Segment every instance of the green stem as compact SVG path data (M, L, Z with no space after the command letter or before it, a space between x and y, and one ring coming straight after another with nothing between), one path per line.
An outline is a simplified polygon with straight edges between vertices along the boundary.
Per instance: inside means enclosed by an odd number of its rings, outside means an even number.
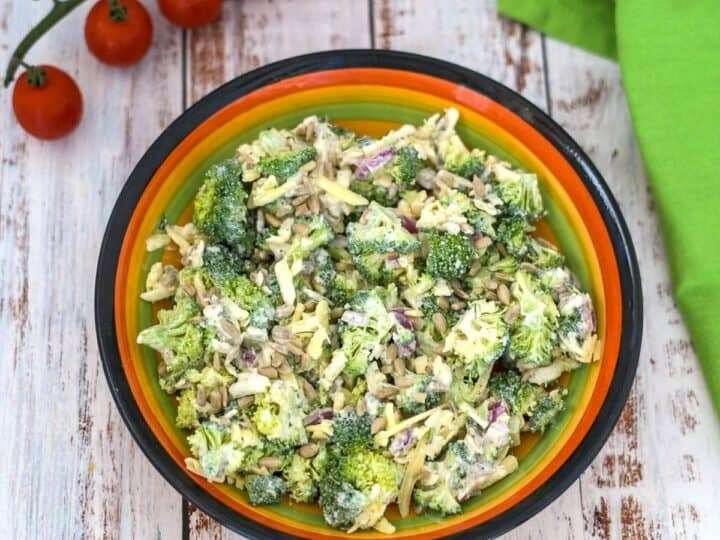
M109 2L110 6L109 13L111 20L115 22L123 22L127 21L127 9L125 5L118 0L110 0Z
M9 86L14 79L16 72L27 53L36 42L58 22L85 0L53 0L53 7L49 13L26 35L13 52L5 74L4 83L5 87Z

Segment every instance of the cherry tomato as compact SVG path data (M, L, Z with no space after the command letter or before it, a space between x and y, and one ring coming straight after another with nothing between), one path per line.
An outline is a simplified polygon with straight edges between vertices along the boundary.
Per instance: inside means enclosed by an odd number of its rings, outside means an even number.
M158 0L159 7L164 16L173 23L183 28L195 28L206 24L214 20L220 15L222 8L222 0Z
M79 123L82 116L82 96L76 83L66 72L53 66L44 65L32 67L18 78L14 86L12 101L14 112L19 123L29 134L42 139L54 139L66 135L75 129Z
M150 16L144 6L137 0L98 0L89 11L85 24L85 39L90 52L103 63L116 66L126 66L134 64L141 60L148 50L152 41L153 28Z

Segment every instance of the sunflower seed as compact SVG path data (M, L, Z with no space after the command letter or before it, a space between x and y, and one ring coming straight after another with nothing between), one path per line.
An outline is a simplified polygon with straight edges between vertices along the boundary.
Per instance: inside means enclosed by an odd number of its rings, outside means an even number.
M534 274L536 274L539 272L539 268L533 264L528 262L522 262L519 267Z
M198 406L202 406L206 404L207 400L207 396L205 390L202 386L199 386L196 395L196 401L198 405Z
M477 198L482 198L485 193L485 186L481 179L476 176L473 181L473 191L474 193Z
M291 214L292 212L292 206L287 204L283 204L285 205L282 205L276 210L275 215L279 218L283 218Z
M386 399L391 397L395 395L399 392L399 387L391 385L387 383L380 383L373 394L377 397L381 399ZM388 366L392 371L392 366Z
M245 409L251 406L254 402L254 397L253 395L250 395L239 398L237 401L237 405L239 409Z
M510 274L509 274L502 272L495 272L494 275L497 279L507 282L512 282L514 281L514 277Z
M304 223L294 223L292 227L293 232L297 235L301 237L306 237L309 233L310 230L308 226Z
M487 289L492 290L496 290L498 286L498 282L492 279L487 279L484 284Z
M271 366L277 368L281 365L282 365L285 360L285 357L281 354L277 352L273 352L271 356Z
M267 222L274 227L280 227L282 223L275 215L269 213L265 213L264 215Z
M398 348L396 344L392 343L387 348L385 360L388 362L386 363L392 363L398 356Z
M449 307L449 300L446 298L448 297L440 296L436 298L436 302L438 306L442 309L448 309Z
M209 401L213 409L213 410L217 411L221 409L222 403L222 398L220 392L217 390L213 390L209 395Z
M402 375L405 373L405 363L403 359L399 357L394 358L394 363L395 373Z
M440 334L444 335L447 330L447 322L444 316L439 312L437 312L432 315L432 320L433 324Z
M275 309L275 314L278 319L282 319L291 316L294 311L294 306L288 304L284 304Z
M410 321L413 326L415 330L422 330L425 324L424 320L420 318L416 318L412 317L411 316Z
M279 468L282 464L282 460L280 458L272 456L266 456L261 458L257 462L259 466L264 467L268 469L275 469Z
M500 283L497 289L497 294L498 298L503 304L508 305L510 302L510 293L508 287L504 283Z
M258 369L258 373L267 377L271 379L275 379L278 377L278 373L276 368L269 366L265 367L262 367Z
M303 389L305 396L309 401L313 401L317 397L317 393L315 389L312 384L308 381L302 377L302 383Z
M509 306L504 316L504 320L507 324L511 324L515 322L520 314L520 305L516 303Z
M310 211L307 205L308 204L302 204L296 207L295 215L299 217L307 215L311 212Z
M409 377L401 376L395 376L394 379L395 385L399 388L407 388L413 386L414 382L413 378Z
M315 194L310 197L308 204L311 213L316 214L320 213L320 202L319 197Z
M283 362L281 365L276 368L278 372L279 373L283 375L287 375L293 372L292 368L287 362Z
M496 243L495 246L498 251L503 257L507 257L508 255L508 253L503 243Z
M455 286L457 287L453 287L453 291L456 296L461 299L466 300L469 298L469 295L463 290L459 287Z
M375 434L383 430L386 426L386 418L383 416L379 416L372 422L371 427L371 434Z
M493 243L491 238L487 237L488 236L484 236L475 241L475 247L477 251L482 251L488 248Z
M308 443L299 448L299 452L300 456L304 458L312 458L318 453L319 449L318 445L314 443Z
M278 325L273 327L271 334L273 338L279 341L285 341L289 340L292 336L291 330L287 327Z
M309 195L302 195L292 199L292 205L296 207L302 204L309 199Z
M380 369L381 372L385 374L389 374L393 372L394 366L390 364L386 365L383 365Z
M310 312L314 311L317 304L317 302L313 300L309 300L304 303L304 307L306 312Z
M222 386L221 388L220 386L220 391L222 406L223 408L227 407L228 403L228 391L226 386Z
M295 343L291 341L287 343L287 347L289 352L296 356L304 356L305 352L300 346Z
M356 412L358 416L363 416L367 411L367 404L364 398L359 400L358 401L356 407Z
M474 277L480 270L482 266L482 264L480 260L479 259L475 259L471 265L471 266L468 273L470 277Z
M221 370L221 360L219 352L215 352L213 358L213 368L217 371Z

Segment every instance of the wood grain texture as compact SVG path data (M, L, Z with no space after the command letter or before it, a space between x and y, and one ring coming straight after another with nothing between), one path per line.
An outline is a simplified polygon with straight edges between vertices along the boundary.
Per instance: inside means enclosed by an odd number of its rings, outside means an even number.
M183 109L223 82L250 69L284 57L330 48L371 46L411 51L451 60L484 73L517 90L550 113L581 143L608 181L628 221L640 260L646 316L640 367L630 400L613 435L586 474L552 505L504 538L513 540L571 538L709 538L720 528L715 485L720 481L720 431L689 340L672 297L661 235L633 134L617 65L543 37L535 32L497 16L493 1L372 0L372 11L364 0L319 0L307 9L306 0L236 0L225 2L223 18L208 27L184 33L169 26L158 14L154 2L146 1L155 21L155 45L140 65L124 71L101 66L87 53L80 33L87 6L82 7L33 50L30 61L55 63L76 77L85 95L85 116L78 131L65 140L44 144L25 135L12 119L9 91L2 92L0 129L0 269L0 398L3 410L0 427L7 440L0 469L0 538L188 538L199 540L239 538L181 499L145 459L130 437L110 397L99 362L93 326L93 278L100 239L115 198L132 167L159 132ZM6 52L49 7L49 2L10 2L0 2L0 50Z
M448 2L430 2L423 0L373 0L375 43L378 48L401 50L433 56L454 62L481 72L520 92L539 107L545 108L546 100L541 38L540 34L524 26L497 15L494 0L464 0Z
M29 61L56 64L76 78L84 94L85 114L79 129L65 140L44 143L27 136L15 123L10 105L11 91L1 92L0 139L0 339L0 392L3 412L0 427L4 440L0 471L0 538L34 539L97 538L179 538L181 533L181 498L159 476L130 437L109 394L98 356L93 319L93 281L100 242L112 205L129 172L156 135L181 111L180 33L156 19L155 45L140 65L123 71L99 65L86 51L81 29L88 6L83 5L32 50ZM6 52L50 8L47 2L3 2L0 6L0 48Z
M710 532L720 530L716 486L720 480L717 458L720 453L720 429L685 328L672 296L666 256L653 202L634 135L617 65L564 44L547 40L548 80L553 115L587 151L609 184L627 221L637 251L642 279L645 313L643 344L637 376L629 401L613 434L590 468L580 479L583 537L604 538L707 538ZM577 506L577 501L563 499L557 505Z

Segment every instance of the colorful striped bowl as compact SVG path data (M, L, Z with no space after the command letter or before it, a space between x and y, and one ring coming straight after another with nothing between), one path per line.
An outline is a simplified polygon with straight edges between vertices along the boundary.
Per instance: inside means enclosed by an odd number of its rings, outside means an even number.
M565 377L569 406L557 424L541 438L528 436L516 453L520 460L519 470L466 503L462 514L442 519L429 515L412 515L402 520L392 507L387 517L397 526L396 538L481 537L497 535L531 517L566 489L590 463L609 435L625 403L637 366L641 333L641 289L633 247L625 225L608 187L578 145L551 119L519 95L482 75L446 62L404 53L377 51L333 51L289 59L255 70L222 86L185 112L150 147L128 179L110 218L100 254L96 286L96 324L102 359L112 394L134 438L163 476L191 502L227 526L251 538L337 538L349 536L326 526L316 505L286 504L268 507L250 507L244 494L232 486L213 484L186 471L182 460L189 454L183 431L174 426L175 401L159 389L156 372L157 357L134 342L139 330L152 323L153 308L139 299L147 271L162 255L145 251L144 242L165 214L170 222L189 221L191 202L207 166L232 154L238 144L255 138L259 131L271 126L291 127L309 114L325 115L354 131L375 136L403 123L417 123L429 115L452 105L461 111L460 133L470 145L484 148L540 175L548 215L539 232L558 243L584 287L592 293L597 311L599 335L604 348L601 361L578 370ZM387 538L378 532L364 531L351 535L355 538Z

